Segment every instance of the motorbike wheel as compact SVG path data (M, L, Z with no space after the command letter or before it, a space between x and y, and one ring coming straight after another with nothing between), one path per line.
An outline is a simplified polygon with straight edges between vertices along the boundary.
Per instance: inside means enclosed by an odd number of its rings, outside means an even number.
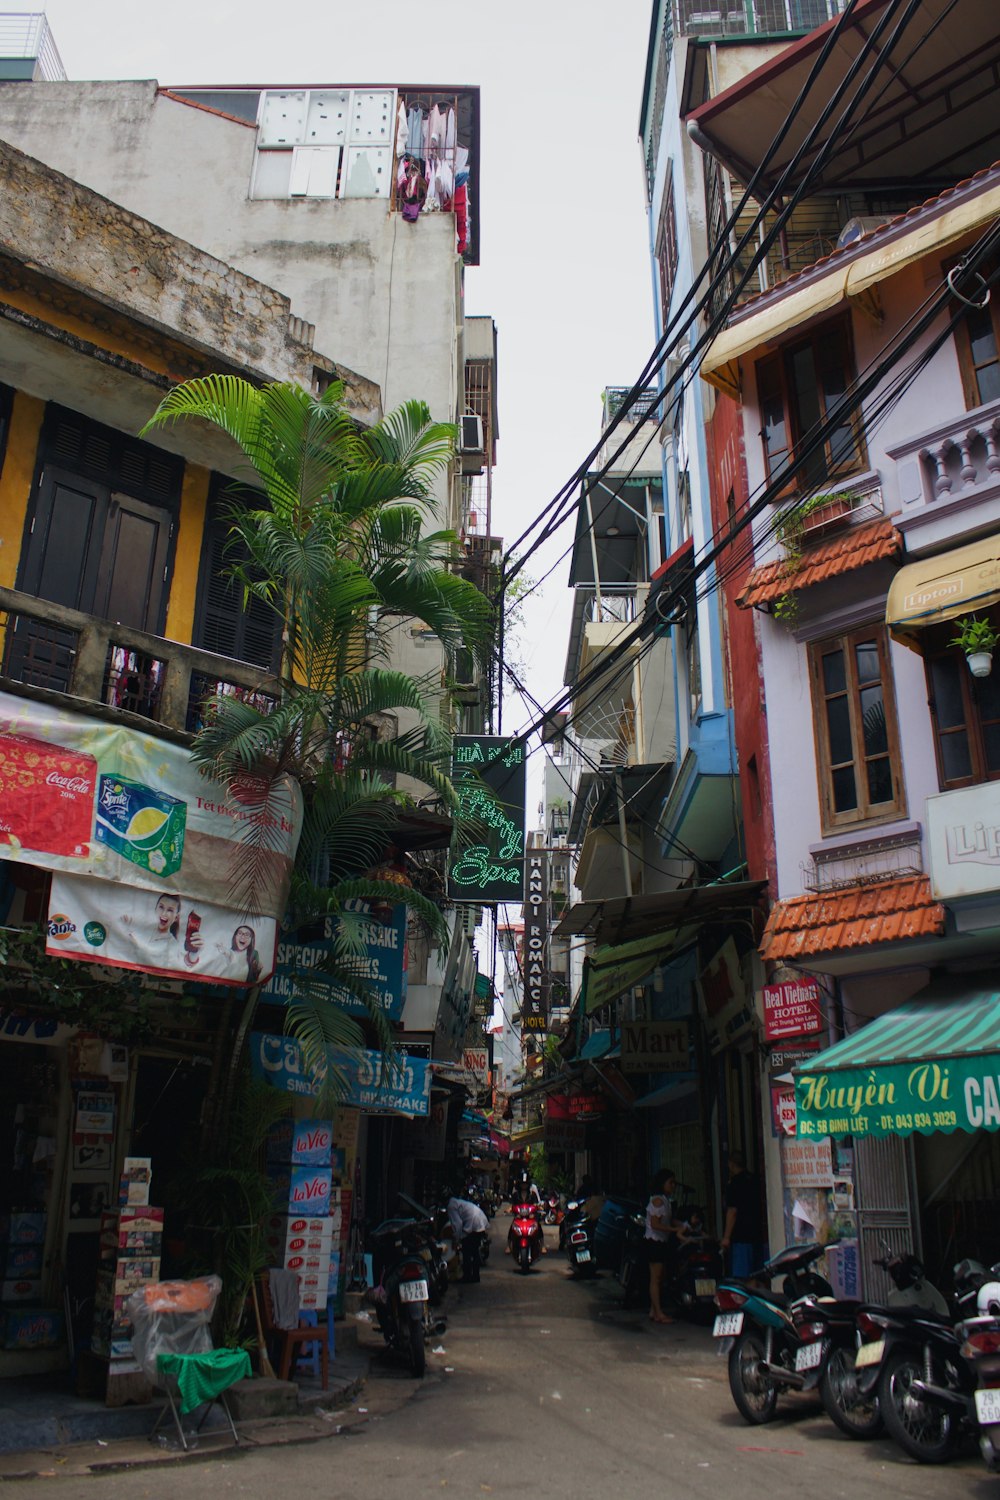
M623 1289L623 1307L627 1309L638 1307L644 1294L639 1262L633 1256L627 1256L624 1260L619 1275L619 1279Z
M897 1349L889 1354L879 1378L878 1389L879 1406L889 1433L906 1454L923 1463L942 1463L951 1456L956 1440L955 1425L950 1413L911 1393L910 1388L914 1380L924 1379L923 1363L918 1355L907 1349Z
M738 1337L729 1354L728 1367L729 1383L735 1404L744 1420L753 1425L765 1424L774 1418L779 1387L762 1367L765 1357L765 1351L762 1337L754 1331L747 1331Z
M860 1439L877 1436L884 1426L877 1395L874 1391L865 1396L857 1388L854 1351L846 1347L837 1347L831 1351L818 1389L825 1411L837 1427L851 1438Z
M480 1238L479 1255L481 1265L485 1265L488 1261L491 1247L489 1236L485 1234Z
M426 1365L426 1352L423 1321L413 1317L409 1324L408 1347L408 1354L411 1371L415 1378L424 1377Z
M526 1242L521 1244L519 1252L519 1268L522 1274L528 1274L531 1264L531 1253L529 1244Z

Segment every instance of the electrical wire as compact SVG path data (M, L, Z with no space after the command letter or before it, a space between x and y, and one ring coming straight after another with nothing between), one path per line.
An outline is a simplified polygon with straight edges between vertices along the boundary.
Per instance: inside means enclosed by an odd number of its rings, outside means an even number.
M739 521L720 539L713 534L712 544L665 594L661 590L657 608L665 599L667 607L682 605L691 581L705 574L738 534L748 530L757 516L776 500L780 500L790 482L824 446L826 437L832 435L874 393L883 378L915 344L952 297L952 287L946 282L926 299L920 310L867 367L864 376L851 383L820 422L797 444L781 475L758 488L757 497L747 504ZM516 738L524 739L549 724L552 715L600 679L606 688L609 672L656 623L645 616L599 662L545 710L541 718L519 731ZM961 260L962 275L977 275L979 266L992 252L1000 223L996 220ZM948 339L968 312L961 306L936 337L935 349ZM995 271L986 283L990 286L1000 273ZM587 704L574 711L572 718L578 717Z
M642 394L650 377L661 369L667 357L663 352L704 278L711 271L710 283L691 315L691 323L706 308L723 279L732 271L744 249L758 235L758 245L736 284L687 355L679 371L661 394L661 401L678 378L692 370L697 356L722 326L742 292L837 143L838 135L850 113L857 109L874 81L875 75L922 0L893 0L869 35L865 38L862 48L783 171L772 194L718 269L713 271L709 257L670 320L642 374L584 464L507 552L503 571L508 582L519 572L531 555L572 512L565 510L566 490L574 488L593 458ZM727 242L772 157L787 134L854 10L856 0L850 0L818 55L797 98L719 236ZM870 51L878 50L878 61L844 110L840 120L787 202L782 205L771 227L761 240L758 233L774 201L779 200L785 185L861 69ZM506 560L555 504L558 516L510 570L506 567ZM901 6L903 10L885 52L879 48L880 37ZM605 475L632 439L630 434L598 473Z

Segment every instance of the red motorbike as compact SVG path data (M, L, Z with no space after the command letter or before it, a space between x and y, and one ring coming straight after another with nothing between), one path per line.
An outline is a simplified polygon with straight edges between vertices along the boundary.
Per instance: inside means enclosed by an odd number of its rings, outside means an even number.
M526 1275L537 1256L543 1253L544 1244L539 1205L525 1202L512 1205L513 1219L508 1237L510 1252L514 1257L519 1270Z

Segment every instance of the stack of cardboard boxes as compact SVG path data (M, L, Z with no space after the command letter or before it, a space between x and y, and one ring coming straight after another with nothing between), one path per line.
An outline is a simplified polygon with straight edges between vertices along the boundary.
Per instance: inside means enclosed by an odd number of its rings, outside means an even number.
M334 1147L331 1121L287 1120L277 1123L268 1141L268 1171L273 1185L275 1212L267 1225L267 1246L270 1265L296 1271L299 1279L300 1305L303 1309L325 1309L329 1297L337 1292L345 1190L339 1185L343 1170L343 1153Z
M147 1205L132 1206L102 1214L92 1350L110 1363L109 1377L124 1372L124 1363L128 1361L128 1373L132 1373L132 1327L125 1310L126 1299L140 1287L160 1279L160 1261L163 1233L164 1209Z
M6 1350L53 1348L63 1339L63 1317L61 1311L42 1306L41 1286L47 1216L42 1211L11 1212L0 1220L0 1255L3 1273L0 1289L0 1312L2 1316L2 1347Z

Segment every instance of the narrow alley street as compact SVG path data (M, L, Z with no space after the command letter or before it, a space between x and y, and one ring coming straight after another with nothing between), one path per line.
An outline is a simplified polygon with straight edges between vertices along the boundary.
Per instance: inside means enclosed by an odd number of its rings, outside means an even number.
M750 1496L792 1500L820 1487L825 1500L878 1494L884 1500L984 1500L996 1488L971 1446L950 1466L921 1468L907 1460L889 1440L855 1444L839 1434L811 1397L784 1399L773 1425L751 1429L737 1416L729 1393L724 1360L717 1358L707 1326L653 1326L642 1313L622 1311L618 1286L605 1273L595 1282L575 1283L567 1274L565 1258L552 1250L526 1278L515 1272L502 1250L508 1219L501 1214L493 1223L493 1253L479 1286L453 1288L448 1297L449 1326L432 1353L422 1383L376 1355L368 1384L350 1411L336 1415L337 1435L321 1442L209 1457L205 1450L186 1463L49 1480L58 1500L160 1500L167 1497L335 1495L341 1500L409 1500L416 1495L444 1494L466 1500L481 1496L591 1497L631 1500L650 1494L705 1500ZM12 1492L40 1494L37 1480L12 1483Z

